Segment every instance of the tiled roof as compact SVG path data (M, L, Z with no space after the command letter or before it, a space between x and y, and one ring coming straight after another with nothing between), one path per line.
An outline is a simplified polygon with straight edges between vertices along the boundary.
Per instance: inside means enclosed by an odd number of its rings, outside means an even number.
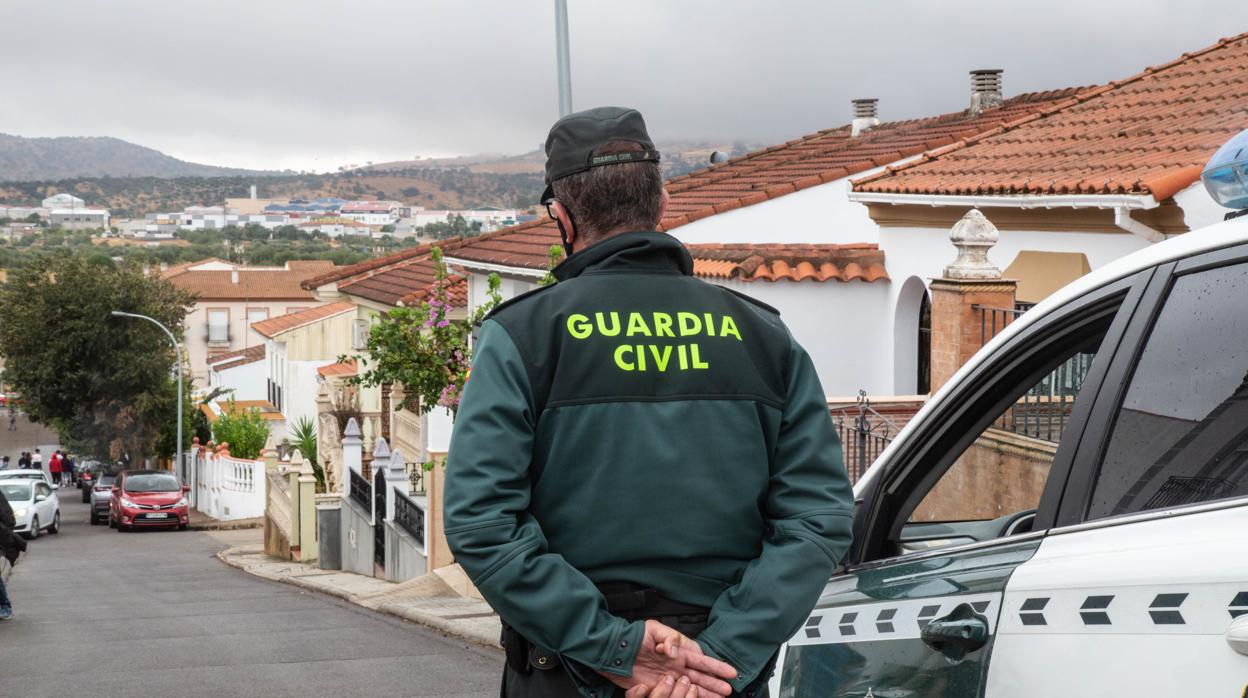
M848 124L767 148L667 181L666 186L671 198L660 228L667 231L710 216L762 202L901 160L1007 124L1067 100L1087 88L1071 88L1053 91L1024 94L1006 100L1003 106L974 117L963 111L916 120L883 123L853 138ZM560 243L557 228L551 220L539 220L468 239L446 256L470 261L533 269L546 269L549 248Z
M1195 182L1204 163L1221 144L1248 125L1248 34L1241 34L1128 78L1084 92L1035 115L931 152L916 161L858 181L853 189L860 192L950 195L1060 194L1150 194L1160 202Z
M366 272L357 277L339 283L338 290L343 293L389 305L398 305L401 301L408 304L409 300L421 301L429 293L436 279L434 264L429 254L389 266L377 271ZM455 275L448 290L452 303L459 308L465 306L467 301L467 282L464 277Z
M286 268L255 268L241 267L235 272L227 270L191 270L187 268L170 268L162 276L175 285L196 295L200 301L225 300L304 300L313 298L313 294L302 288L301 283L307 279L324 274L334 266L332 261L314 261L290 262ZM236 272L237 282L232 281Z
M810 280L822 282L832 280L843 282L858 280L869 282L889 279L884 263L884 253L874 244L699 244L687 246L694 261L694 274L704 278L733 279L747 282L784 280L799 281Z
M251 328L266 337L271 338L291 330L340 314L348 312L355 312L356 305L348 301L341 301L305 309L256 322L251 324Z
M263 360L266 354L265 346L262 344L242 349L215 355L208 358L207 363L215 370L220 371L229 369Z
M330 364L319 367L317 370L320 375L328 377L354 375L357 373L357 367L355 361L347 361Z

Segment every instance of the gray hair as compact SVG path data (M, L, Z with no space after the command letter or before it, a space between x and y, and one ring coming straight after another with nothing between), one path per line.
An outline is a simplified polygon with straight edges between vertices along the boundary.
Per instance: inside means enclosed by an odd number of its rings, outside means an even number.
M590 242L599 240L607 233L624 230L650 230L658 226L662 199L662 179L659 163L644 161L600 166L556 180L552 185L554 195L571 213L578 236ZM592 156L605 155L643 150L642 145L629 141L613 141L593 150Z

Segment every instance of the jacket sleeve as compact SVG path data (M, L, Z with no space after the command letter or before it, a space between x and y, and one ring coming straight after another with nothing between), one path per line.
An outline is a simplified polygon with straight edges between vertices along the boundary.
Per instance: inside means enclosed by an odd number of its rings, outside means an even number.
M481 326L471 373L456 416L446 468L444 524L447 540L457 562L462 566L486 600L506 622L531 641L595 670L629 676L644 632L644 623L626 621L609 613L602 595L589 579L557 554L549 552L543 531L528 511L531 494L529 472L533 449L536 418L528 372L511 337L498 322L489 319Z
M825 396L809 356L791 337L786 398L771 468L769 488L763 504L767 527L759 556L748 564L739 582L723 591L713 604L707 629L696 639L707 652L737 668L739 677L729 682L738 693L756 680L783 643L792 636L809 615L831 574L851 543L853 495L842 461L841 446L829 414Z

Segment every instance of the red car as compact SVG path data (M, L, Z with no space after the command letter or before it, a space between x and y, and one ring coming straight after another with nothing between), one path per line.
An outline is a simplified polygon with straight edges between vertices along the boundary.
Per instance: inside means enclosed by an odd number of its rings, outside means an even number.
M150 527L175 527L185 529L189 522L189 505L186 495L190 487L181 485L170 472L157 470L127 470L121 472L113 483L109 508L109 525L122 531Z

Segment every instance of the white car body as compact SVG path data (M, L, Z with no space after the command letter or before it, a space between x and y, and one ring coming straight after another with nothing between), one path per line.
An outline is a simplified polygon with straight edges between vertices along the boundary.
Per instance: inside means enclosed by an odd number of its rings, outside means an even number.
M784 648L770 691L778 697L915 695L990 697L1248 695L1248 496L1243 496L1243 474L1224 477L1240 478L1241 488L1229 496L1121 514L1054 520L1048 528L925 550L915 547L898 552L866 554L833 577L810 618ZM952 416L990 381L984 377L1007 363L1020 344L1059 331L1044 329L1068 317L1063 313L1114 286L1135 281L1141 312L1122 311L1122 352L1108 352L1101 395L1084 398L1083 439L1109 438L1126 408L1123 397L1107 397L1130 388L1144 348L1155 328L1147 310L1161 314L1180 275L1248 265L1248 220L1246 216L1178 236L1107 265L1060 290L1010 323L932 396L854 486L863 530L885 530L912 514L884 513L913 492L924 499L931 490L907 484L905 466L922 471L921 445L944 425L959 424ZM987 623L991 638L976 660L983 674L968 671L952 681L954 661L945 662L926 636L928 623L947 620L957 604L971 604ZM1064 485L1041 501L1088 496L1101 482L1101 463L1081 454L1079 440L1060 447L1076 454ZM976 577L957 568L969 558L998 555L1009 546L1034 546L1034 553L996 563L1006 569L1000 589L972 589ZM1225 326L1248 324L1248 300L1219 319ZM1133 411L1172 419L1179 409L1160 401ZM911 541L895 527L887 540ZM1226 442L1248 451L1238 435ZM809 648L822 645L830 650L816 655ZM1113 404L1107 417L1094 410Z
M43 481L55 490L56 488L49 473L43 470L27 469L6 469L0 471L0 480L11 479L26 479Z
M8 478L0 481L5 487L5 496L14 512L16 524L13 532L35 538L43 531L54 532L53 527L59 527L59 499L51 485L41 480L32 480ZM37 530L33 525L37 520L38 524Z

